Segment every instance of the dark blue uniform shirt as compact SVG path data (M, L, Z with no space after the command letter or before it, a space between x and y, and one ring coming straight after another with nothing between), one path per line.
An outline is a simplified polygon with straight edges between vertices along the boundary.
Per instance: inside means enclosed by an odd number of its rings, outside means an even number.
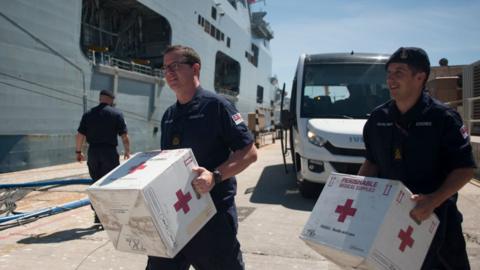
M102 146L112 146L116 147L118 144L117 135L122 135L127 133L127 127L122 113L118 110L104 103L101 103L97 106L92 108L83 115L79 127L77 131L86 136L87 141L91 147Z
M218 166L225 162L233 151L239 150L252 143L253 138L239 114L233 106L225 98L199 87L191 101L186 104L181 104L178 102L168 108L163 116L161 126L161 149L191 148L199 165L211 171L215 170ZM234 204L234 197L236 193L236 178L232 177L215 186L210 193L217 209L229 210Z
M379 177L384 178L400 180L414 193L428 194L438 189L443 183L449 173L458 168L475 167L475 162L472 154L472 150L467 132L458 113L423 92L416 104L408 111L402 115L397 108L393 100L382 105L373 111L365 126L363 135L366 147L366 159L378 166L379 170Z
M429 194L438 189L444 182L448 174L458 168L476 167L467 131L462 122L461 118L457 112L424 93L409 111L402 115L397 108L394 101L390 101L377 108L373 111L364 128L364 138L366 149L366 159L378 166L379 172L379 177L400 180L415 194ZM421 270L440 269L470 269L461 227L462 217L456 206L457 193L434 210L440 221L440 223Z

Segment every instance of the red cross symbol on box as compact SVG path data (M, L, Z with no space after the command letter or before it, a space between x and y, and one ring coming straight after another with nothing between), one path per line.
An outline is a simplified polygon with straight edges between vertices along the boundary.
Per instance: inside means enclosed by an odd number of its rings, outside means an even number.
M145 168L146 166L145 161L135 166L133 166L129 169L128 174L131 174L137 171L137 170L141 170Z
M414 240L411 236L413 232L413 227L409 226L408 225L407 231L400 230L398 236L401 240L401 244L400 244L399 248L403 253L406 247L407 246L412 247L415 241Z
M354 216L357 210L356 208L352 208L353 200L348 198L345 204L346 205L338 205L336 208L335 213L339 213L338 221L340 222L344 222L347 216Z
M176 193L178 200L174 205L174 207L177 213L181 208L183 210L184 214L188 213L190 209L188 203L192 198L192 197L189 191L185 194L184 195L181 189L179 189Z

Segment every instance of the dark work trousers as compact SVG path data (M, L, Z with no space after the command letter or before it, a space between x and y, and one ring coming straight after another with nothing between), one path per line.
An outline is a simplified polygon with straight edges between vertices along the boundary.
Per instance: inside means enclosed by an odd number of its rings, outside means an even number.
M90 145L88 152L88 159L87 163L90 175L94 182L98 181L101 178L108 173L113 169L120 164L119 161L119 156L115 146L94 146ZM93 207L92 205L92 210L94 210Z
M95 182L105 175L113 169L120 164L119 161L119 156L115 146L90 146L88 152L88 159L87 163L89 171L90 176Z
M244 265L240 248L240 244L237 239L236 235L237 231L237 217L223 210L219 210L214 216L175 257L171 259L149 256L146 268L146 270L188 270L191 265L197 270L244 270Z
M422 270L468 270L470 269L468 257L466 250L466 245L462 231L461 223L463 219L461 214L457 209L455 201L451 198L445 202L435 210L440 222L439 226L425 259Z

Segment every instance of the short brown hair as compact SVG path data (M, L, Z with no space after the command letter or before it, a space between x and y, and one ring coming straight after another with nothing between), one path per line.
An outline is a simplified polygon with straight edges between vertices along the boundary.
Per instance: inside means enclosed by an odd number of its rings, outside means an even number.
M196 63L200 64L201 66L201 61L199 56L198 54L193 48L181 45L172 45L168 47L167 47L163 53L163 55L165 55L173 51L178 51L184 58L185 63L192 65Z

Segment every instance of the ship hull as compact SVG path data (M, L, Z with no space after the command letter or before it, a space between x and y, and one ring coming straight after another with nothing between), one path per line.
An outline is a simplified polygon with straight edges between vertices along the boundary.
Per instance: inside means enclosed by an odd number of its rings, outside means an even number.
M156 149L160 148L160 120L165 109L176 101L175 96L161 75L142 72L134 69L123 68L105 59L106 55L82 48L85 38L85 1L67 0L62 1L46 0L40 3L24 0L3 2L0 15L0 122L0 173L58 164L74 161L76 130L83 113L98 104L99 90L110 89L116 93L116 105L124 114L127 124L133 152ZM168 23L170 31L167 44L181 44L193 47L202 57L201 81L204 88L215 91L218 84L215 75L219 52L223 52L237 62L240 69L238 83L240 89L231 100L246 119L249 112L254 112L259 107L270 107L273 100L271 80L271 60L269 51L262 40L252 36L250 32L248 14L242 17L240 6L236 12L230 7L227 1L223 2L222 18L213 19L209 17L212 7L216 6L213 1L184 0L180 1L145 0L137 1L125 0L123 4L128 5ZM199 25L200 15L207 18L231 40L230 48L226 44L226 40L215 39ZM260 59L255 67L245 56L245 52L253 44L258 44ZM259 103L256 90L260 86L264 87L265 97ZM119 144L119 153L124 148ZM107 0L99 2L112 2Z

